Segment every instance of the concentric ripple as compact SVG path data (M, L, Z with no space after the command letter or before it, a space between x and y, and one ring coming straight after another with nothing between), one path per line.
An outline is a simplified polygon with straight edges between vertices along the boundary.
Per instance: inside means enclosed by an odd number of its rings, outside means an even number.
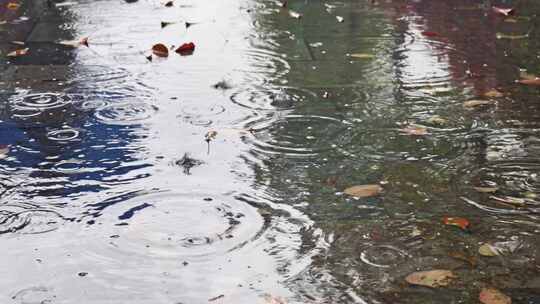
M45 111L61 108L73 102L69 95L65 95L58 93L35 93L33 94L21 94L14 99L11 103L14 117L25 118L39 115Z
M233 249L258 233L262 226L262 220L256 210L248 205L236 200L227 201L190 197L182 195L160 194L154 194L134 198L119 205L112 206L108 214L117 212L121 224L115 228L119 237L115 242L120 250L129 252L136 255L145 253L163 258L173 258L221 254Z
M14 206L3 207L0 211L0 234L9 233L34 234L43 233L55 230L64 221L61 215L54 211L43 209L25 209Z
M102 122L108 124L120 125L124 125L142 122L152 117L152 116L158 109L156 106L148 105L144 103L128 103L124 104L113 104L97 109L94 114L97 119Z
M407 252L396 247L391 245L377 245L375 246L371 246L362 251L360 255L360 260L365 263L373 267L386 268L390 267L395 264L399 263L409 256Z
M76 139L79 135L79 131L75 130L76 129L65 128L67 129L63 129L51 131L47 133L47 138L54 141L64 142L65 141L70 141Z
M219 115L225 112L226 110L224 106L216 104L206 106L186 106L182 108L182 113L183 120L193 125L200 126L204 126L206 127L212 125L214 121L211 118Z
M255 135L255 149L265 153L273 154L280 153L291 156L306 156L315 155L322 151L333 149L346 144L350 141L350 137L351 127L348 121L330 117L310 115L288 115L278 120L265 125L257 126L252 128Z
M316 94L306 89L285 87L281 88L267 89L245 88L241 89L231 95L230 99L234 103L247 108L258 110L271 110L288 109L296 107L300 103L311 97L312 98L316 96Z

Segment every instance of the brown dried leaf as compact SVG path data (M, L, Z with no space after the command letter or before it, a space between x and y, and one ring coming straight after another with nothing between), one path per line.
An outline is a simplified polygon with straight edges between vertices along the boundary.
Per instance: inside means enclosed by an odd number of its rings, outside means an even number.
M169 50L168 49L164 44L158 43L153 46L152 49L153 54L159 57L167 57L168 55Z
M349 56L353 58L364 59L370 59L375 57L375 55L366 53L354 53Z
M499 98L505 96L501 92L495 89L491 89L482 95L488 98Z
M379 185L375 184L372 184L368 185L358 185L350 187L344 190L344 193L358 198L375 196L379 194L383 191L383 188Z
M479 295L479 299L481 303L486 304L511 304L512 301L511 298L504 294L500 291L498 289L492 288L483 288L480 293Z
M12 10L17 10L20 6L20 4L19 3L11 2L7 4L7 9Z
M405 279L409 284L425 286L434 288L437 287L446 286L451 283L452 280L456 277L453 272L449 270L444 270L438 269L435 270L415 272L407 276Z

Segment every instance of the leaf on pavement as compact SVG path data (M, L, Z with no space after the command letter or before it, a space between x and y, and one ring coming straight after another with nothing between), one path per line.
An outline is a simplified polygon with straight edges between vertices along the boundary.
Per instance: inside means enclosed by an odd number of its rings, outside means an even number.
M372 184L368 185L358 185L347 188L344 191L346 194L359 198L375 196L379 194L383 191L383 188L379 185L375 184Z
M504 294L500 291L498 289L492 288L483 288L480 293L479 295L479 299L481 303L486 304L511 304L511 298Z
M434 287L432 288L446 286L451 283L454 278L456 278L455 274L449 270L436 269L438 270L434 270L415 272L407 276L405 279L409 284L418 285L429 287Z

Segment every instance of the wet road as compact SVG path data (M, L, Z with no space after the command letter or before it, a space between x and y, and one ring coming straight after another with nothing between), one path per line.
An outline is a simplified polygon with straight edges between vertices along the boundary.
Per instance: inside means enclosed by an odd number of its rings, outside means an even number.
M0 303L270 303L264 294L284 297L288 303L476 303L482 287L498 288L518 303L540 302L539 203L540 147L538 89L515 81L540 74L538 18L540 6L532 1L497 2L445 1L366 1L354 2L288 1L286 9L277 1L174 1L170 7L158 1L83 0L71 2L24 2L20 8L0 10L6 24L0 24L1 77L0 141L0 242L4 253L0 259ZM450 268L458 277L447 287L432 288L412 286L403 279L413 271ZM167 58L147 58L154 43L177 46L194 41L195 51L186 57L171 51ZM354 198L342 192L351 185L380 184L384 190L374 197ZM499 255L487 258L477 251L484 242L502 248ZM470 222L468 229L443 224L444 217L464 217ZM491 10L492 5L517 8L515 16L505 17ZM89 46L71 47L59 42L88 37ZM7 57L8 52L25 47L30 51L21 57Z

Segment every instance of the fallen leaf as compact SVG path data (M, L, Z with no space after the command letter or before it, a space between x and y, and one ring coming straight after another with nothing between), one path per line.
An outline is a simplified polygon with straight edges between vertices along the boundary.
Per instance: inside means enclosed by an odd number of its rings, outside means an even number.
M174 3L173 1L166 1L168 2L164 3L164 6L167 7L172 7Z
M485 256L491 257L499 255L499 253L497 249L491 245L487 243L485 243L479 247L478 251L480 255Z
M423 36L430 37L436 37L441 36L437 33L432 31L424 31L421 33Z
M464 108L473 108L475 107L489 105L494 104L494 101L492 100L470 100L464 102L463 105Z
M506 241L491 243L485 243L479 247L479 253L484 256L493 256L509 254L513 253L522 247L523 243L519 240L509 240L511 241Z
M499 189L496 187L474 187L472 188L478 192L483 193L492 193L497 191Z
M516 11L512 8L504 8L493 6L492 7L492 11L498 14L505 16L509 16L514 14L515 12Z
M470 224L468 220L464 218L458 217L443 217L443 223L446 225L456 226L464 230L467 230Z
M427 122L431 124L439 125L443 125L447 123L447 120L437 115L436 115L427 119Z
M185 43L178 47L175 51L177 53L183 56L187 55L191 55L194 52L195 48L195 44L192 42L188 42L190 43Z
M347 194L358 198L375 196L379 194L383 191L383 189L380 185L374 184L370 184L372 185L358 185L347 188L343 192Z
M159 57L167 57L168 55L168 49L164 44L158 43L160 44L155 44L152 48L152 50L153 54Z
M361 59L370 59L375 57L375 55L366 53L354 53L349 55L351 56L350 57Z
M497 90L495 89L491 89L482 95L488 98L498 98L503 97L503 94Z
M492 288L483 288L480 293L479 295L479 299L481 303L486 304L511 304L511 298L504 294L500 291L498 289Z
M431 270L429 271L425 271L415 272L408 275L405 279L409 284L425 286L430 287L437 287L446 286L456 277L452 271L448 270Z
M8 57L19 57L27 54L29 50L29 48L25 48L23 49L19 49L11 52L6 55Z
M344 18L340 16L336 16L337 21L340 23L344 22Z
M518 81L521 84L527 85L540 86L540 78L535 78L533 79L522 79Z
M20 4L18 3L13 2L9 2L7 5L7 9L12 10L17 10L20 6Z
M451 257L460 260L464 261L470 264L471 267L475 268L477 265L477 261L475 257L467 255L467 254L460 252L450 252L449 255Z
M427 135L429 134L426 127L420 126L409 126L398 130L401 132L406 135L418 136Z
M289 13L290 17L298 19L301 19L302 15L299 13L292 10L289 10Z

